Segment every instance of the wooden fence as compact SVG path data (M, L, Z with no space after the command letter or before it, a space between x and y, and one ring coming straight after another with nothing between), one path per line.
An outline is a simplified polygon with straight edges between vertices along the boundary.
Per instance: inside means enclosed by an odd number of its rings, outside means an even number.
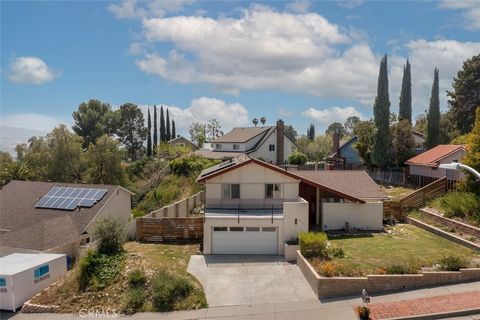
M137 233L136 231L137 241L148 242L172 242L190 240L199 240L203 238L203 227L204 221L203 217L191 218L141 218L137 219Z
M449 190L449 182L447 178L443 177L425 186L406 196L402 198L397 201L390 201L384 203L384 216L386 217L390 216L395 218L399 220L403 220L403 214L413 209L421 208L421 207L425 206L427 201L431 200L444 194Z

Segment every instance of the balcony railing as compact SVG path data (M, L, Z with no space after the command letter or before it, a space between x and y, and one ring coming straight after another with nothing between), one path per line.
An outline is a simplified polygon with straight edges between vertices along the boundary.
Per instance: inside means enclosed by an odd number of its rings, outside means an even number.
M212 205L205 205L205 216L237 216L238 222L240 219L240 217L251 216L269 216L273 220L274 216L281 216L283 213L283 204L235 204L216 204Z

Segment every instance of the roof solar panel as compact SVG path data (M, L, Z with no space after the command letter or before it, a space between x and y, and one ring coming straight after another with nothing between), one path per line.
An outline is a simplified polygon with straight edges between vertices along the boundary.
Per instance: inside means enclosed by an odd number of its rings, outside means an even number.
M93 206L104 197L108 190L107 189L85 188L63 187L56 186L51 188L48 193L38 201L35 207L38 208L59 209L64 210L74 210L78 207L91 207Z

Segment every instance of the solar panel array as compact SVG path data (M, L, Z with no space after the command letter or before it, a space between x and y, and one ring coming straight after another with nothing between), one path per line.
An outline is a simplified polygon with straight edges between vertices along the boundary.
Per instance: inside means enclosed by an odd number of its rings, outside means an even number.
M69 187L59 187L55 186L43 197L39 200L35 206L37 208L57 209L68 210L74 210L78 207L92 207L96 203L101 200L108 190L106 189L81 188Z

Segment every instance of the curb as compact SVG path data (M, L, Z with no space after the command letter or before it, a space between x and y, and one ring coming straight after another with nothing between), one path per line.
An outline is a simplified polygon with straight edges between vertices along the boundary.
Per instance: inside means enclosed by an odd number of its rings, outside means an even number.
M385 320L414 320L412 319L419 320L441 319L453 317L459 317L473 315L479 315L480 313L480 308L471 308L473 309L469 309L454 311L444 312L440 313L436 313L420 315L409 316L399 317L384 319Z

